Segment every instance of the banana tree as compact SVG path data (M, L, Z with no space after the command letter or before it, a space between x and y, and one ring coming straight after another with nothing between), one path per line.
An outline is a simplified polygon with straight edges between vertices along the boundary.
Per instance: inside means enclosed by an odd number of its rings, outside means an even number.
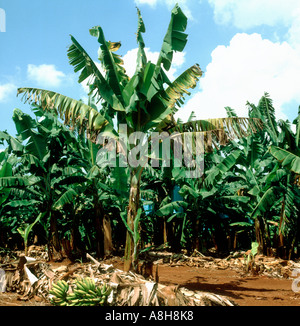
M26 189L26 195L21 198L8 202L6 206L17 208L36 206L39 211L43 213L42 223L46 225L49 223L49 229L46 230L48 234L48 242L49 256L51 260L53 254L59 258L61 252L61 248L57 225L58 208L67 202L72 202L73 198L77 196L77 192L71 186L74 181L72 174L66 166L72 161L72 153L70 145L74 140L71 132L60 123L52 114L43 112L43 119L40 120L41 114L41 109L35 106L34 111L37 117L37 120L15 108L13 117L18 133L17 138L9 137L7 139L11 152L19 158L18 164L18 168L14 175L0 177L0 186L10 189ZM19 230L23 230L22 226Z
M187 18L177 4L171 12L171 18L157 62L152 64L146 57L143 35L146 29L141 14L138 9L138 24L137 35L138 50L135 73L130 79L126 74L121 56L115 53L122 45L118 42L106 41L102 28L98 25L90 30L90 34L98 39L100 46L98 53L104 72L100 71L95 63L75 38L71 36L71 45L68 50L69 61L75 72L80 72L79 83L89 78L89 84L91 88L91 94L96 100L101 102L101 107L99 111L92 107L83 103L54 92L33 88L20 88L17 94L23 94L23 100L36 102L46 110L56 110L69 127L77 127L79 131L85 130L91 140L96 141L98 135L109 135L116 140L119 159L122 155L129 164L130 176L129 201L127 211L127 221L128 229L125 250L125 260L124 269L128 270L137 266L138 243L133 239L135 221L140 205L140 184L142 173L147 162L148 155L143 156L141 152L137 153L134 150L138 142L147 142L149 132L169 132L173 129L181 135L192 131L194 136L198 133L202 133L208 138L208 147L210 148L219 141L223 143L231 137L243 136L261 127L260 121L256 119L251 120L244 118L231 118L194 121L179 125L175 122L173 115L183 102L185 96L190 94L188 89L194 88L202 74L200 67L196 64L189 68L171 83L165 72L170 69L174 51L183 51L187 41L187 34L184 33L187 25ZM124 140L129 139L135 133L136 138L132 137L130 142ZM127 154L136 153L134 158ZM115 129L114 121L118 121Z
M286 224L292 233L292 238L288 255L287 252L281 253L286 257L291 257L292 251L295 245L296 240L299 236L298 232L299 226L299 213L300 193L299 189L300 181L300 150L299 146L300 134L300 109L299 107L298 117L293 121L296 126L296 133L294 134L291 130L288 124L282 121L281 125L284 130L281 134L286 134L287 141L280 144L280 147L273 145L269 147L269 152L280 164L284 168L284 172L286 175L286 185L282 192L283 192L283 198L281 204L281 209L279 229L279 248L283 248L285 243L284 235L285 231L283 225Z
M276 159L273 163L272 169L265 179L264 191L263 195L252 213L252 217L259 214L267 214L268 211L277 209L279 217L278 226L278 239L274 246L277 247L277 254L283 258L287 258L291 256L298 235L299 215L299 188L297 184L300 168L299 153L299 112L298 117L294 122L296 125L296 133L293 132L288 121L279 120L273 122L276 138L271 139L269 143L269 149L268 154Z
M251 198L248 204L248 210L247 218L253 221L255 226L256 240L259 244L259 250L265 254L270 254L272 246L278 248L277 253L283 257L287 257L287 253L283 250L286 235L292 238L291 242L295 241L295 233L292 231L297 229L297 221L299 194L296 185L297 173L293 176L291 171L295 172L299 170L297 153L299 153L297 142L297 119L295 120L296 128L296 134L291 130L289 122L275 119L275 111L270 98L266 92L257 105L248 103L249 112L249 116L260 118L264 124L264 130L261 131L227 147L230 151L230 155L236 152L236 163L230 173L234 173L233 186L239 187L239 193ZM229 116L236 115L232 109L227 108L227 112ZM213 182L214 175L206 180ZM277 162L274 157L279 161Z

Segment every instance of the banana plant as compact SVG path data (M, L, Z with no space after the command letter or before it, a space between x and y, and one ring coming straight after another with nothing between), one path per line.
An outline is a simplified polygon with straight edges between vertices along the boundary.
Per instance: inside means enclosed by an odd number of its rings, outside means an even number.
M255 226L256 240L259 244L259 250L266 254L270 254L270 249L272 245L272 238L278 239L273 243L273 247L284 248L285 236L289 236L294 243L297 232L291 231L297 229L299 193L295 180L297 180L298 162L298 157L299 149L297 142L298 118L294 122L296 125L296 134L294 134L288 121L280 120L276 121L275 116L275 111L270 98L266 92L257 105L248 103L249 113L249 117L255 117L260 119L264 122L265 129L236 143L232 142L227 148L229 150L229 155L233 155L235 149L237 156L236 164L231 171L234 175L232 186L235 184L240 187L239 192L250 198L246 216L249 221L253 221ZM228 108L227 112L230 116L235 115L234 110ZM287 257L287 253L279 252L282 249L278 249L278 254L283 257ZM272 231L277 236L271 236ZM214 176L207 180L212 181Z
M15 189L26 190L26 195L15 200L11 200L4 205L11 208L20 209L25 207L29 208L35 206L43 213L43 218L45 224L49 223L48 236L49 255L56 251L60 254L60 243L58 235L57 222L57 216L58 208L67 202L71 202L78 195L75 189L71 186L75 181L78 182L78 178L74 180L74 177L70 173L69 169L65 168L72 159L72 152L69 144L74 140L71 132L58 122L57 118L51 114L43 112L43 119L40 119L41 115L41 109L37 107L33 107L37 118L36 120L16 108L13 117L18 133L17 138L9 137L7 140L13 154L19 157L19 161L20 171L16 170L15 174L11 176L0 177L0 186L10 189ZM25 243L27 243L29 233L35 222L30 223L25 229L19 228L24 236ZM12 143L18 142L18 147L12 147ZM76 155L73 150L73 157ZM67 152L69 157L65 155Z
M169 25L156 63L150 62L146 56L143 34L146 30L141 14L138 8L138 27L136 35L138 50L135 73L130 79L126 74L121 56L115 53L120 47L121 43L107 41L101 27L97 26L90 29L90 34L95 37L100 45L99 52L99 59L105 73L103 74L77 40L71 35L71 45L68 49L69 62L79 74L78 83L88 79L91 90L91 94L101 106L100 110L55 92L33 88L20 88L17 94L23 94L24 101L34 102L46 110L55 110L67 125L80 131L85 131L91 140L96 141L98 134L105 133L116 140L120 150L122 141L121 134L127 138L135 132L140 132L146 135L151 131L166 132L176 131L180 134L192 132L194 136L198 133L202 133L209 138L208 147L210 148L218 142L225 143L229 138L246 135L261 128L260 120L243 118L229 118L194 121L177 125L173 116L183 102L184 96L190 95L189 89L194 88L202 74L200 67L196 64L189 68L171 83L166 73L171 67L174 51L183 51L187 42L187 36L185 32L187 25L187 18L177 4L172 11ZM129 165L129 196L127 212L127 225L133 231L140 204L140 183L145 164L139 161L136 166ZM133 237L131 232L127 232L124 267L127 271L138 264L132 260L137 251ZM127 143L122 147L125 154L132 151L136 144ZM120 127L126 125L126 132ZM113 121L117 121L116 128Z
M44 213L40 213L37 217L33 223L29 224L22 225L22 226L17 229L24 241L25 253L26 256L28 253L28 238L31 231L35 224L39 222L43 214Z

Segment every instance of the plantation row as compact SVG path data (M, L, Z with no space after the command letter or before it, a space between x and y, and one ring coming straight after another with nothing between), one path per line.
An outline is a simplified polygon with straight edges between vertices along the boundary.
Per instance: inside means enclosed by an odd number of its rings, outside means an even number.
M205 154L205 169L202 179L187 179L179 172L184 169L168 167L146 168L141 179L141 206L143 210L139 219L140 250L150 245L168 244L174 252L183 249L204 251L214 246L218 251L225 252L242 248L251 248L251 241L258 241L264 254L271 254L271 248L276 248L278 256L285 257L298 252L300 207L299 174L292 171L297 169L290 163L283 167L276 159L285 154L299 151L299 144L289 122L281 121L275 122L271 99L265 94L257 106L249 105L249 117L260 117L265 127L262 131ZM128 208L130 169L119 167L99 167L97 163L99 146L87 139L84 134L79 134L65 127L54 114L44 112L41 108L33 106L34 118L16 109L13 116L18 133L14 138L5 132L0 133L2 143L7 145L5 151L0 153L1 213L1 247L23 247L23 242L32 243L36 234L39 243L48 243L52 251L60 252L63 248L72 257L84 252L97 252L98 256L111 253L124 245L126 232L126 212ZM230 118L235 115L232 109L226 108ZM299 117L295 121L299 132Z
M89 79L90 91L88 104L54 92L33 88L19 88L23 101L31 103L34 118L16 109L12 117L18 134L13 137L4 131L0 132L0 139L5 148L0 154L0 246L11 248L26 246L34 242L47 244L50 259L60 257L63 251L72 259L81 258L84 252L96 252L98 257L124 250L125 270L136 269L139 255L153 246L167 245L173 251L196 249L203 252L214 246L219 253L244 248L249 249L253 241L258 242L260 251L269 256L274 248L278 256L285 258L298 255L299 238L300 170L300 111L294 122L296 132L289 121L275 120L275 111L266 92L257 105L248 103L248 118L238 118L232 108L226 108L228 117L220 119L195 120L193 113L186 124L173 118L190 88L194 88L203 71L197 64L189 68L171 83L165 72L170 69L174 51L181 51L185 48L187 18L176 4L171 14L170 22L157 63L148 61L144 50L145 46L142 35L146 31L139 9L137 37L138 49L136 72L130 79L126 74L121 56L116 54L121 43L106 41L100 25L91 29L90 33L101 44L98 52L104 75L73 36L68 51L69 62L79 74L78 83ZM205 170L201 178L185 178L187 168L174 165L174 146L170 152L171 167L132 166L122 167L102 164L105 157L97 154L103 144L96 144L97 136L103 132L120 142L118 125L127 125L127 133L140 132L147 136L151 132L191 134L195 145L198 132L205 138ZM190 147L190 153L195 159L197 153ZM119 146L117 160L121 160L121 151ZM156 158L161 161L162 149ZM129 151L135 144L127 144Z

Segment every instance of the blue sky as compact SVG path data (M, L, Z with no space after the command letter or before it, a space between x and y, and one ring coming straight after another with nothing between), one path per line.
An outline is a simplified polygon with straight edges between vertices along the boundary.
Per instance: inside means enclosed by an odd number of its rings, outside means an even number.
M16 132L11 118L14 108L19 108L30 114L29 104L24 105L16 95L18 87L34 87L52 90L77 99L86 99L86 85L77 83L77 76L68 62L67 48L70 44L70 33L76 38L96 62L97 60L98 42L88 33L91 27L99 25L103 28L106 39L112 41L121 41L122 46L118 52L124 57L125 67L129 75L134 69L137 45L135 35L137 24L136 5L140 9L146 26L145 41L149 60L156 61L169 22L171 10L177 1L189 19L187 28L188 42L183 53L178 53L174 56L173 67L168 73L172 79L197 62L205 73L196 88L180 110L178 114L184 121L193 109L196 113L197 118L213 118L225 116L224 106L232 106L240 116L247 116L246 101L256 104L264 92L268 92L273 100L278 118L293 120L296 116L300 102L300 0L124 0L71 0L0 0L0 6L5 12L5 32L0 32L0 130L5 130L14 135Z

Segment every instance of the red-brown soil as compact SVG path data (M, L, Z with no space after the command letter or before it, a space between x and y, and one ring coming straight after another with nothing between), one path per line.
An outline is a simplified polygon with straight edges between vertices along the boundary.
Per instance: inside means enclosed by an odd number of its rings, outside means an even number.
M168 285L177 285L185 287L192 290L201 290L225 296L232 300L240 306L300 306L300 293L293 292L292 287L293 279L285 279L273 278L265 276L243 276L236 271L228 268L224 270L220 269L211 269L199 267L192 267L183 265L173 267L167 264L163 264L158 267L159 282ZM14 293L0 293L0 306L33 306L48 305L36 297L28 301L22 301L18 300L18 294ZM120 260L112 260L111 262L118 268L122 269L122 264Z
M173 267L167 266L159 266L159 282L166 284L177 284L192 290L201 290L225 296L232 300L240 306L300 306L300 292L299 294L292 291L292 285L293 279L281 279L271 278L264 276L242 276L235 271L227 269L225 270L217 270L202 268L182 266L177 266Z

